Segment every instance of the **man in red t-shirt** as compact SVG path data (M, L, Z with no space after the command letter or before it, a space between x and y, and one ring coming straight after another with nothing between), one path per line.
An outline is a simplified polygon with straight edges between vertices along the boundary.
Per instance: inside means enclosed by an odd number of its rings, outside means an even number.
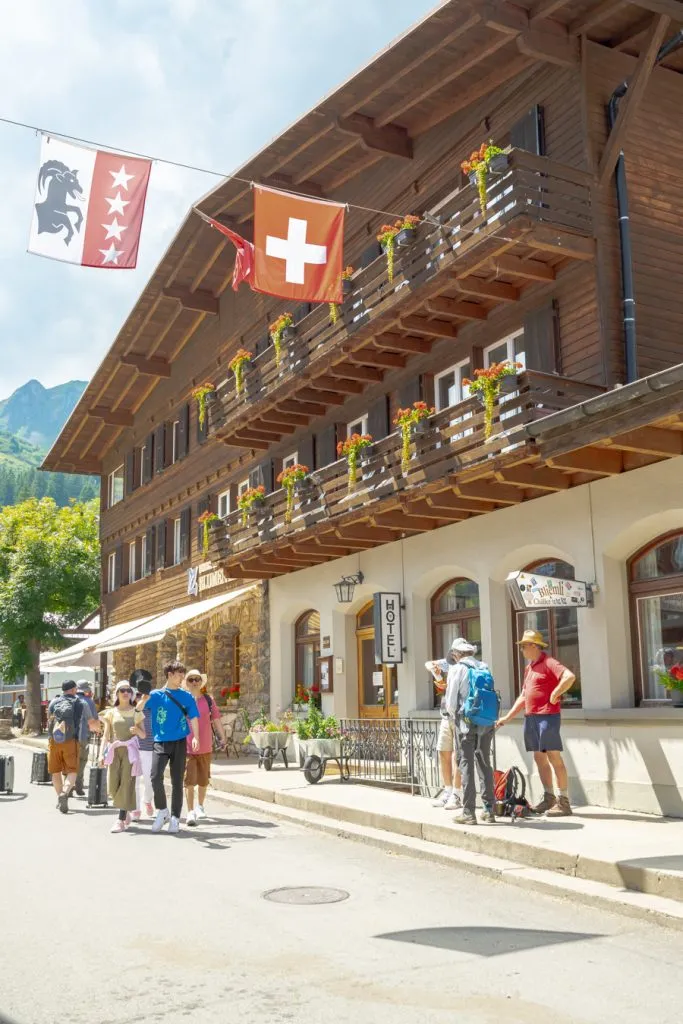
M534 758L544 790L543 800L533 809L538 813L546 813L552 816L566 816L572 813L568 797L567 771L561 753L563 749L560 731L561 717L561 697L575 683L575 675L558 661L548 655L544 650L547 646L541 634L532 630L526 630L519 644L527 664L521 693L507 714L500 718L496 725L496 729L508 723L524 708L525 712L524 738L526 750L534 753ZM555 794L553 784L553 772L559 789L559 798Z

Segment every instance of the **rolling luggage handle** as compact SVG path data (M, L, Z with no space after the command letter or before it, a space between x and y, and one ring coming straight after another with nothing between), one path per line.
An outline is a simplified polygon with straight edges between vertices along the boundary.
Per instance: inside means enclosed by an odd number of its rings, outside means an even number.
M87 800L86 804L87 808L96 807L108 807L107 790L107 767L99 767L99 762L101 746L101 738L98 734L90 739L89 747L91 755L89 769Z

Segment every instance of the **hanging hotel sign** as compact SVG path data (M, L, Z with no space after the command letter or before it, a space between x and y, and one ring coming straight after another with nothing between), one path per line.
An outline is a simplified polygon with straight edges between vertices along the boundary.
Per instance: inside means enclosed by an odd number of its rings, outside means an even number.
M593 607L593 593L591 585L577 580L552 577L540 575L532 571L517 571L509 574L506 581L506 586L516 610L530 610L565 607Z
M399 664L403 662L403 648L401 606L401 593L379 592L373 595L373 614L375 638L375 664Z
M206 563L188 570L188 596L197 596L204 592L226 584L230 581L225 574L222 568L214 568L211 563Z

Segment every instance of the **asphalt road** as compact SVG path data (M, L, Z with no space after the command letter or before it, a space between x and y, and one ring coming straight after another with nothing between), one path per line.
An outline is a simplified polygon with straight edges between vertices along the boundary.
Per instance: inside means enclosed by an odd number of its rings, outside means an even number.
M206 827L153 836L147 823L121 835L109 834L113 811L89 810L77 798L68 817L57 813L52 788L29 786L31 753L15 746L16 780L14 797L0 796L0 1012L19 1024L129 1024L262 1021L268 1024L427 1024L457 1020L459 1024L564 1024L568 1022L677 1024L681 1019L683 934L378 850L244 812L214 797L207 802L215 816ZM262 899L266 890L295 886L345 889L350 898L334 904L305 906L275 904Z

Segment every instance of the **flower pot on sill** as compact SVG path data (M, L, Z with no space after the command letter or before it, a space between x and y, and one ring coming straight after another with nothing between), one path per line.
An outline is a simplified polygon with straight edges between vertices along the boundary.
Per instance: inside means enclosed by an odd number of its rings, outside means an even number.
M507 170L509 166L509 161L508 154L503 153L501 154L497 154L491 157L488 163L488 172L492 174L500 174Z
M675 689L667 691L671 700L672 706L677 707L683 707L683 691Z
M292 326L289 326L284 328L281 334L281 339L282 343L287 344L291 342L295 339L296 335L296 328Z
M513 374L511 375L504 376L500 379L499 386L499 394L511 394L518 390L519 384L519 374Z
M396 246L409 248L415 241L417 236L417 232L415 228L402 228L395 237Z
M354 287L353 281L350 279L342 279L342 292L344 296L348 296L352 294Z

